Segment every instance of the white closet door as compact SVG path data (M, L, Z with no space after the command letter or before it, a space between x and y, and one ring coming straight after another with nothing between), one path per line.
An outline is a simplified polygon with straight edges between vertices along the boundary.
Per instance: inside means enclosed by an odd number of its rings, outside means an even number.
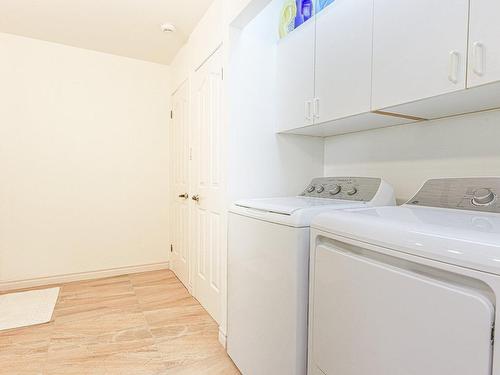
M189 93L188 83L186 80L182 85L172 96L172 114L171 139L172 191L171 205L172 209L171 219L172 241L171 257L170 261L172 270L187 288L189 285L189 201L187 195L189 191Z
M315 40L315 19L312 18L293 31L278 43L277 56L277 88L278 96L277 100L278 114L278 122L277 126L279 131L283 131L301 127L313 124L314 118L313 108L314 88L314 62Z
M222 275L222 256L227 240L227 216L225 178L225 141L224 120L222 116L222 67L221 48L209 58L195 73L193 81L194 124L193 129L193 191L194 196L192 229L194 234L194 243L193 250L196 255L194 277L194 295L216 321L220 322Z
M494 307L488 298L477 290L457 284L424 276L425 272L413 272L355 254L334 245L324 244L315 248L313 307L313 327L312 340L314 365L327 374L357 375L362 374L385 375L490 375L492 350L491 335L494 318ZM416 266L405 265L411 269Z
M500 23L495 15L500 15L500 1L496 0L471 0L470 21L469 56L468 88L478 86L492 82L500 81L500 45L499 41L500 31Z
M469 0L375 0L374 5L373 83L372 109L377 110L464 89L466 85L466 71Z
M353 115L370 112L371 98L372 42L373 0L336 0L316 16L316 94L319 117L315 120L320 123Z

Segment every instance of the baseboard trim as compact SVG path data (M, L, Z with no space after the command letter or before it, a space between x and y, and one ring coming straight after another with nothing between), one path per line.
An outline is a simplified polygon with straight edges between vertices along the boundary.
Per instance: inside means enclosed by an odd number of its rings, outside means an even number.
M222 331L219 326L218 338L219 342L223 347L223 348L227 349L227 337L223 331Z
M162 262L151 264L123 267L102 270L87 272L53 276L40 278L12 281L0 282L0 292L44 286L95 279L118 276L128 274L147 272L160 270L169 269L169 262Z

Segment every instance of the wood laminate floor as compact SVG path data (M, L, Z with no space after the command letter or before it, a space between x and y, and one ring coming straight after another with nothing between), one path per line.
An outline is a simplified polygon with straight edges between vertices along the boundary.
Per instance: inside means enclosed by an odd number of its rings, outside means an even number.
M152 272L61 285L61 291L52 322L42 325L0 332L0 375L175 375L190 374L225 375L240 374L218 341L218 326L201 306L187 291L171 271Z

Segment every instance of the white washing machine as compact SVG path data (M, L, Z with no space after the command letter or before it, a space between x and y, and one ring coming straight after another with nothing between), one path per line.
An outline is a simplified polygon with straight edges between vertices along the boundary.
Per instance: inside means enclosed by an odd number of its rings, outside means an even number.
M228 260L228 324L227 351L244 375L288 375L305 374L307 365L307 316L309 256L309 227L311 219L317 214L327 211L395 204L393 189L381 179L348 177L344 178L316 178L299 197L248 200L236 202L229 215Z
M338 214L334 212L317 216L311 225L311 273L309 339L309 375L500 375L500 350L493 350L500 333L495 331L495 323L499 317L495 302L500 298L500 178L465 178L461 179L440 179L427 181L416 196L403 206L376 208Z

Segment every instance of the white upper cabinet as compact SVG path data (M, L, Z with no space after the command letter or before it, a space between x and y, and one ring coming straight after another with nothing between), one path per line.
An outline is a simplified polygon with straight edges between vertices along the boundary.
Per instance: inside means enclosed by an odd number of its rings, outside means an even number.
M493 15L500 14L500 0L325 0L317 3L316 15L291 32L279 42L277 56L278 131L319 136L326 136L492 109L500 107L500 24ZM290 0L282 13L286 24L298 11Z
M316 15L316 56L315 99L314 104L316 123L322 123L370 111L372 55L372 38L373 0L337 0Z
M500 23L497 16L500 14L500 0L471 0L470 13L469 61L468 87L474 87L500 80Z
M313 106L314 90L314 61L315 39L315 21L313 17L281 40L278 46L277 64L278 110L278 130L281 131L312 125L314 120Z
M466 85L466 71L468 28L469 0L374 0L373 71L372 109L377 110L465 89Z

